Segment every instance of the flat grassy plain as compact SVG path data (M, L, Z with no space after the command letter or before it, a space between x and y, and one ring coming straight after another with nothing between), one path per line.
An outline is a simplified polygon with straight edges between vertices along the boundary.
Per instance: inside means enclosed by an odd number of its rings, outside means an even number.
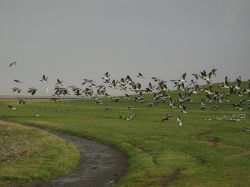
M134 102L133 99L129 100L122 99L117 103L112 102L110 98L103 99L103 105L97 104L92 100L85 99L72 101L66 101L55 103L44 101L35 102L20 106L18 110L14 111L9 110L7 105L14 100L4 100L0 101L0 113L2 117L17 123L38 126L42 128L56 130L82 137L96 140L113 146L127 155L129 163L127 171L121 179L115 186L129 187L154 186L210 186L250 186L250 133L245 129L250 128L250 121L249 98L245 97L246 101L243 106L243 110L237 110L231 105L243 97L232 96L230 102L219 104L220 108L215 112L209 108L201 111L199 103L201 95L197 95L193 97L193 101L187 104L189 111L188 115L181 113L179 108L172 109L168 106L168 102L159 104L158 106L148 107L147 102L143 103ZM119 119L119 115L127 115L132 112L136 114L135 118L131 121ZM167 121L161 122L161 117L167 113L175 116ZM184 121L184 126L178 126L174 117L181 116ZM105 111L106 106L112 106L112 111ZM172 92L172 97L177 99L177 92ZM240 121L230 120L232 115ZM127 106L133 106L134 110L128 110ZM152 96L147 96L147 100Z

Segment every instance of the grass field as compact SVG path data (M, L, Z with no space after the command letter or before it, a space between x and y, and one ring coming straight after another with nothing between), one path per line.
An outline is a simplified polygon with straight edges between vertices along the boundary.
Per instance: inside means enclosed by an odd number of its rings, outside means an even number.
M75 146L71 144L66 142L60 138L44 131L27 127L10 122L0 121L0 168L0 186L8 186L10 182L25 182L37 180L45 180L55 176L62 175L71 172L76 166L78 162L79 158L79 153Z
M200 110L199 103L201 96L197 94L191 103L187 104L189 110L189 114L181 114L179 108L174 109L170 109L167 103L160 103L158 106L148 107L147 103L137 103L132 100L128 101L122 100L117 103L113 103L109 98L103 100L103 105L97 104L92 100L87 100L67 101L55 103L49 102L39 102L29 103L19 107L19 110L12 111L7 108L8 103L14 101L6 100L0 101L0 113L2 117L17 123L24 124L32 124L43 128L57 130L75 135L92 139L112 145L128 156L129 162L128 168L124 176L116 185L129 187L152 186L221 186L250 186L250 132L245 130L250 127L250 110L247 108L249 104L249 98L246 98L246 104L243 110L237 110L231 105L239 99L235 96L231 96L231 102L219 104L221 108L216 111L210 109ZM174 117L167 121L161 122L161 118L166 112L176 117L180 115L184 121L184 126L178 126ZM135 108L132 112L136 113L135 120L129 121L119 119L119 115L126 115L131 112L126 108L130 105ZM104 110L106 106L112 106L112 111L107 111ZM176 97L177 93L172 91L172 98ZM231 120L235 118L240 120Z

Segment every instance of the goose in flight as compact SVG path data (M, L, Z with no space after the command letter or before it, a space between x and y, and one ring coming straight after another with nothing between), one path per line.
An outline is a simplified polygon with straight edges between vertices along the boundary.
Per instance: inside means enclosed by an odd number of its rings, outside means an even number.
M112 100L112 101L116 103L121 99L118 97L113 97Z
M20 93L22 90L21 89L17 87L13 87L12 89L14 93L15 92Z
M167 84L166 86L167 81L162 81L164 80L161 81L158 83L158 87L155 89L157 89L160 90L158 89L168 91L168 89Z
M169 80L174 83L174 87L178 87L176 88L180 87L179 82L179 80Z
M154 87L150 81L148 87L152 92L154 90L155 86Z
M202 98L200 103L201 109L202 110L204 110L206 107L206 105L203 98Z
M125 79L126 82L131 85L132 83L133 85L133 81L129 75L127 75Z
M131 106L128 106L129 111L130 110L131 110L135 109Z
M55 102L60 102L60 99L57 97L53 97L49 100Z
M194 86L197 85L197 81L196 83L192 78L190 85L189 83L190 86Z
M127 115L129 116L119 115L119 119L128 120L126 121L131 121L133 119L135 119L133 118L137 115L134 113L130 113L132 114Z
M242 110L242 108L243 110L242 105L245 100L246 99L242 99L237 103L233 104L233 107L237 109L238 110Z
M186 107L182 102L180 106L182 109L182 111L180 112L187 114L188 112L187 108Z
M48 77L47 77L44 75L43 75L41 80L39 81L44 82L48 83L46 82L48 82Z
M186 73L187 72L183 73L180 80L178 80L182 83L187 82L186 79Z
M148 92L153 92L154 88L156 87L154 86L153 86L151 82L149 82L148 86L145 91Z
M149 107L153 107L154 106L154 102L150 102L146 105Z
M125 87L126 86L125 79L123 78L121 78L119 84L120 82L120 85L121 87Z
M179 126L183 126L183 119L182 119L179 117L176 118L177 123Z
M213 72L210 72L208 75L204 69L200 74L201 74L200 77L204 80L210 85L212 84L212 78L211 80Z
M229 89L230 88L229 85L229 80L227 75L224 79L224 81L222 85L221 86L222 88Z
M192 89L191 93L196 94L198 94L199 90L200 89L198 84L197 83L193 89Z
M22 83L20 80L14 79L14 82L19 83L19 84Z
M12 105L8 105L8 107L12 110L17 110L18 108L17 107Z
M13 65L16 65L16 62L15 61L11 63L10 62L9 67L15 66Z
M32 93L30 94L33 95L37 92L37 89L33 87L31 87L28 89L28 93Z
M125 96L122 98L130 100L130 96L126 93L125 92Z
M87 83L91 83L89 84L94 85L94 81L89 79L83 79L82 85L85 85Z
M241 89L240 84L241 86L241 78L237 78L235 82L235 90L239 91Z
M172 115L169 115L168 113L166 114L162 117L161 122L171 119Z
M26 104L26 100L24 99L19 99L19 104L24 104L22 105Z
M176 104L175 103L170 96L169 100L170 98L169 105L171 108L176 108Z
M110 75L107 71L102 78L103 80L104 78L104 83L109 83L110 81Z
M111 111L112 109L113 108L109 106L105 108L105 111Z
M58 85L62 85L63 81L57 78L57 80L56 84Z
M156 82L160 79L157 77L152 77L151 79L155 81Z
M139 72L137 76L139 78L145 78L143 74Z
M194 76L197 81L199 77L199 74L195 73L191 74Z
M134 97L135 101L140 102L138 103L143 103L144 101L144 96L140 96L142 95L138 96L139 97L136 96Z
M131 121L133 119L135 119L133 118L137 115L134 113L132 113L125 118L127 121Z
M112 81L112 83L111 87L116 88L116 86L118 82L118 80L117 82L114 78Z
M133 84L132 87L132 91L139 92L141 88L141 84L139 83L135 83L137 84Z
M250 80L248 80L248 89L247 87L244 91L247 96L250 97Z
M216 77L216 73L217 69L213 68L210 73L211 73L211 77Z
M96 105L97 104L101 104L102 105L103 104L102 100L100 100L99 98L95 100Z

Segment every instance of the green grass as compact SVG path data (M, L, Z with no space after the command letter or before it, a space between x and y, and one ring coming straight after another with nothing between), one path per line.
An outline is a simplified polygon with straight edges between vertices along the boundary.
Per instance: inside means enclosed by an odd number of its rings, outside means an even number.
M193 101L187 105L190 110L188 114L182 114L178 108L174 109L170 109L167 103L161 103L157 106L151 107L147 107L147 103L136 103L132 100L128 101L122 100L117 103L112 103L110 99L104 99L104 105L95 104L93 100L66 101L58 103L45 102L29 103L27 105L21 106L19 110L13 111L8 110L7 105L8 101L0 102L0 113L5 117L15 122L23 124L31 124L48 129L54 129L79 136L92 139L112 145L128 156L129 161L129 165L125 174L116 185L129 187L152 186L212 186L250 186L250 133L245 131L244 128L250 128L250 111L246 108L250 101L246 101L243 111L236 110L231 104L240 99L235 96L230 96L231 102L219 105L222 107L217 111L213 111L209 109L200 110L199 102L202 95L193 96ZM184 126L178 126L174 118L168 121L161 122L160 120L166 112L174 116L181 116L184 120ZM126 115L132 112L127 109L128 105L133 105L136 116L133 121L128 121L119 119L119 115ZM215 118L241 113L247 116L238 122L224 119L220 120ZM107 111L103 109L107 106L113 106L113 111ZM176 97L177 92L172 92L172 97ZM39 113L39 117L34 116Z
M7 186L11 182L25 182L37 180L46 180L52 177L69 173L75 168L78 162L79 158L79 153L76 147L70 143L65 142L64 140L58 137L44 131L27 127L10 122L0 121L0 186Z

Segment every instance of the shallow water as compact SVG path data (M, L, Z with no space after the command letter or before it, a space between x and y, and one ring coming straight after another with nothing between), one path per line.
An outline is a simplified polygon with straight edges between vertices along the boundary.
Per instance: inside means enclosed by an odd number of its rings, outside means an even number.
M50 180L46 182L36 182L21 184L14 184L10 186L31 187L53 187L57 186L66 187L109 187L120 178L122 174L125 170L127 166L127 160L125 156L119 152L106 145L97 143L98 142L88 140L78 137L70 135L57 132L51 132L58 136L69 141L70 141L78 147L81 156L80 161L75 171L68 175L60 177Z

